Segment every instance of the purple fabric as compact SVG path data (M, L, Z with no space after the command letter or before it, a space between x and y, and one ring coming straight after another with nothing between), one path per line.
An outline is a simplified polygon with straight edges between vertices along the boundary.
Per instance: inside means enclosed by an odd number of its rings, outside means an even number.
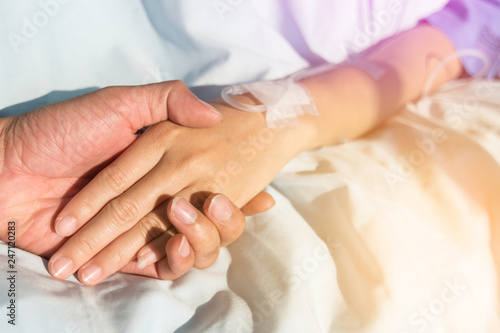
M426 19L427 22L444 32L452 42L457 50L474 49L481 51L490 59L491 65L487 77L491 78L499 75L500 63L500 0L451 0L444 9ZM466 71L472 75L478 74L483 67L483 62L475 57L466 57L461 59Z

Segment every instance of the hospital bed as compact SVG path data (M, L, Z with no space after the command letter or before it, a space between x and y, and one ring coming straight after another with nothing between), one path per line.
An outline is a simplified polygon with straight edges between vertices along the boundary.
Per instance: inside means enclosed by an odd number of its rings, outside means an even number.
M162 281L133 275L115 274L97 286L85 287L72 277L61 283L47 273L47 260L17 248L17 320L15 328L6 322L8 279L0 277L1 332L387 332L499 332L498 297L499 256L493 244L500 242L500 84L494 81L464 80L450 83L435 94L411 105L359 140L304 153L292 160L266 190L277 200L272 210L247 219L247 229L240 239L222 251L214 266L205 270L194 269L177 281ZM183 1L174 13L165 11L167 1L96 1L59 1L48 21L17 52L8 38L0 41L1 61L10 65L1 68L0 108L5 116L111 84L139 84L182 77L190 86L219 85L256 79L281 77L315 61L314 53L332 62L342 60L342 50L318 49L319 41L304 33L309 49L293 52L290 39L265 31L254 31L251 24L235 29L220 29L252 14L269 21L273 7L262 2L255 8L270 10L251 13L244 2L231 2L232 9L222 13L213 9L214 2ZM10 12L2 27L7 34L44 8L36 1L0 4L1 13ZM443 1L421 6L409 1L407 16L397 23L398 27L408 27L443 5ZM233 48L223 48L221 40L235 40L245 35L250 46L227 43ZM358 10L337 19L351 19L351 32L364 25L355 20ZM253 42L271 49L249 55ZM0 242L0 262L7 263L7 246ZM184 30L169 30L166 21L184 26ZM357 47L347 35L344 50ZM389 1L374 1L378 9L383 10ZM197 92L208 97L212 89L197 88ZM396 25L377 35L378 40L395 29ZM186 23L178 23L184 13L191 13ZM305 19L297 25L303 28L312 23ZM175 59L185 59L181 65L175 65Z

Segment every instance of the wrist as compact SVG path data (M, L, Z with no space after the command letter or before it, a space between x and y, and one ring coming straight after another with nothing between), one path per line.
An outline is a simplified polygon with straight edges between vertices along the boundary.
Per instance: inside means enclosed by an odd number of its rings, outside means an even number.
M299 122L298 126L279 128L269 128L266 121L266 112L250 112L240 110L228 105L222 99L218 99L211 102L223 115L224 119L223 122L228 122L237 121L239 124L232 124L237 127L233 128L237 131L240 125L250 128L257 141L267 144L271 144L275 147L280 149L280 151L290 159L304 151L318 147L320 144L320 140L318 134L316 119L319 117L305 115L298 118ZM256 105L261 103L249 94L244 94L233 97L238 101L245 104Z

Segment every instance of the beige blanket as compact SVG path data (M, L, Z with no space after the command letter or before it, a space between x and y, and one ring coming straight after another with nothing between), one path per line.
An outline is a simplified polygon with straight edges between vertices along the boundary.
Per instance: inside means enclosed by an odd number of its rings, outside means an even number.
M173 283L118 273L94 288L84 287L73 277L63 282L52 279L45 270L46 261L18 249L17 304L18 322L15 328L7 324L6 318L0 322L0 332L352 332L410 333L417 332L499 332L498 284L500 203L500 82L458 82L450 85L433 97L389 120L380 128L360 140L303 154L292 160L269 188L278 203L271 211L249 219L246 232L236 243L223 250L215 266L203 271L195 270ZM7 248L0 242L0 262L7 262ZM3 277L0 281L0 290L7 291L10 282ZM8 298L4 294L0 299L0 306L7 312Z
M254 327L262 330L299 331L314 328L318 331L355 332L499 332L498 281L500 234L500 82L482 82L460 81L449 85L429 99L425 99L391 119L383 126L360 140L303 154L290 163L272 185L284 197L276 209L249 222L249 231L237 245L231 248L233 263L229 271L237 277L237 288L252 307ZM262 266L258 274L245 275L239 272L253 266Z

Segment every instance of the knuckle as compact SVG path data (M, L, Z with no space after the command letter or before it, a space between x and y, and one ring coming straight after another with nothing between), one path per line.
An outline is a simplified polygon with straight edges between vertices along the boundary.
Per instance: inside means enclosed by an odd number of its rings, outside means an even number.
M123 188L127 183L129 179L129 174L131 174L121 167L110 165L102 171L101 175L101 179L104 185L109 189L115 194L119 194L123 192Z
M170 122L165 121L165 122L156 125L152 127L150 131L152 136L152 144L156 143L159 147L171 147L172 145L180 135L186 131L186 128Z
M117 223L118 226L122 226L127 224L134 220L138 214L139 210L137 204L129 200L117 198L108 204L108 210L110 214L113 221Z
M219 223L217 225L221 239L223 242L222 246L225 246L233 242L242 235L245 229L246 219L241 217L238 217L228 223L223 223L225 224Z
M207 235L206 237L198 237L197 241L196 242L193 246L196 252L203 253L211 252L209 251L206 250L215 247L215 242L213 238L213 237Z
M125 256L124 252L120 251L115 251L112 255L109 262L106 263L107 268L108 267L117 266L123 266L127 261L128 263L128 258L126 257Z
M215 263L218 258L220 251L220 249L221 248L217 247L213 249L200 255L197 253L194 267L198 268L199 269L205 269L210 267Z
M115 85L111 85L109 86L108 86L101 88L98 90L96 91L99 92L103 92L101 93L110 92L115 92L120 89L120 87Z
M93 92L93 94L100 96L104 95L104 96L108 94L114 94L116 90L116 86L107 86L102 88L101 88Z
M171 122L162 122L152 127L146 133L148 136L150 145L153 145L159 149L167 147L171 147L171 146L179 136L187 130L183 127Z
M172 86L172 89L182 90L187 89L187 87L185 83L181 80L175 79L177 80L174 80L170 81Z
M189 170L193 170L197 165L198 164L196 159L192 156L182 156L178 158L177 163L177 169L181 172L189 172Z
M202 177L198 175L205 175L210 169L210 161L206 157L207 153L201 150L192 150L192 154L187 154L178 157L177 162L176 169L183 173L190 175L191 179L196 179L201 183L195 188L200 192L204 189L203 185L204 187L206 180Z
M190 243L197 255L205 256L205 254L211 252L211 249L218 247L218 243L219 237L213 232L207 230L203 230L203 232L199 232L191 234Z
M205 268L209 267L214 263L217 258L219 254L220 248L219 236L215 233L207 233L207 236L200 238L198 238L196 242L192 243L193 248L195 252L196 258L196 268Z
M101 98L105 98L111 105L116 106L122 104L123 100L123 97L127 95L123 93L130 89L130 87L114 86L109 86L100 89L94 92L95 94Z
M192 94L188 88L185 83L179 80L170 81L168 86L163 86L167 89L166 94L166 102L168 110L175 110L175 107L178 102L183 100L186 96Z
M159 279L164 280L174 280L182 276L182 275L187 271L173 262L169 262L166 258L162 260L158 266L158 275Z
M242 234L244 229L239 229L235 230L226 231L228 230L222 230L220 231L221 235L221 245L222 247L227 246L231 244L237 240Z
M81 238L81 237L77 239L77 242L75 249L76 248L78 252L77 252L80 257L85 257L92 256L97 250L98 252L98 247L97 243L95 239L86 237L87 238Z
M95 215L95 214L96 213L92 214L96 209L94 202L91 197L86 197L79 203L78 207L80 214L84 216Z
M149 214L142 218L139 224L141 234L146 240L148 242L162 235L166 230L166 224L162 221L157 216Z
M157 101L166 101L168 107L169 101L172 97L176 98L178 96L182 96L185 92L189 90L185 83L180 80L172 80L165 84L164 83L149 85L149 94L150 102Z

